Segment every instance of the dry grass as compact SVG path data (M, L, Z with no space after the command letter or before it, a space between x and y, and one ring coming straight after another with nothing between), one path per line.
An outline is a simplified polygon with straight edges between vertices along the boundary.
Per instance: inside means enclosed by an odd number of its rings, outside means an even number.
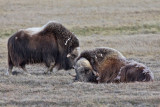
M160 99L160 48L160 8L160 0L134 0L130 1L126 0L99 0L101 1L94 0L90 1L86 0L60 0L56 1L50 0L33 0L35 1L27 0L0 0L0 51L0 106L107 106L112 107L116 106L121 107L129 107L136 106L140 107L147 106L158 106ZM20 73L17 75L8 77L4 75L7 69L7 47L6 47L8 36L19 29L24 28L37 26L41 26L50 20L57 20L63 24L77 35L80 41L81 51L87 49L104 46L115 48L121 52L128 58L144 63L152 70L155 76L155 82L144 83L112 84L93 84L89 83L73 82L73 78L67 74L70 72L74 75L74 70L65 71L61 70L50 75L44 75L43 73L46 69L44 65L28 65L27 69L33 75L27 76ZM21 72L21 69L15 68L14 70Z

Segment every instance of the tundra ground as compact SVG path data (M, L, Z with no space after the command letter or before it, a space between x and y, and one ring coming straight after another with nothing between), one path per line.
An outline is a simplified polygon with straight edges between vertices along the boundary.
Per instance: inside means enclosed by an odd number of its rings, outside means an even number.
M117 106L130 107L136 106L140 107L149 106L156 106L160 105L160 39L160 0L136 0L132 1L124 0L99 0L101 1L94 0L90 1L86 0L61 0L57 1L47 0L20 0L0 0L0 77L0 106L81 106L106 106L113 107ZM75 33L80 41L81 51L98 47L110 47L118 50L129 59L133 59L137 61L145 64L153 71L155 78L154 82L142 83L144 82L113 84L115 83L105 84L97 84L78 82L74 82L72 77L67 73L75 74L74 70L69 70L67 71L61 70L48 75L43 74L46 69L46 67L42 64L27 65L27 69L31 75L24 75L21 69L15 67L14 70L19 73L12 76L5 76L5 72L7 71L7 41L10 36L19 29L31 27L42 26L50 20L57 20L70 30Z

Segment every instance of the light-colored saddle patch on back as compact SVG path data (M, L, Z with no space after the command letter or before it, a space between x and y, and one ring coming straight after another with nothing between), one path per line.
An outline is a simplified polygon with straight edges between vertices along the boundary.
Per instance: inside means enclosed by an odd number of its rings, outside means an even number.
M38 33L43 30L43 27L35 27L31 28L23 29L23 31L32 36L33 35Z
M40 32L45 28L51 23L58 23L55 21L50 21L41 27L35 27L24 29L20 29L20 31L23 30L23 31L31 36Z

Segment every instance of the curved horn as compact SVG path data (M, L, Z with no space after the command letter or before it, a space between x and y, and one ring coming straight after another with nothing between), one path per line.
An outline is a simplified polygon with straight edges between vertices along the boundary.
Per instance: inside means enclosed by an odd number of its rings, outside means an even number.
M92 71L95 76L99 76L99 73L93 70Z
M67 53L67 58L71 56L70 52L68 55Z

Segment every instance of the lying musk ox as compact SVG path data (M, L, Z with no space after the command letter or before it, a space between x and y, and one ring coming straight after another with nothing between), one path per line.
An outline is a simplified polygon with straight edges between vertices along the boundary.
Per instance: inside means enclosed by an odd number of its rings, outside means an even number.
M121 68L116 78L115 77L115 82L127 82L142 81L153 81L154 77L152 72L151 72L149 68L147 68L144 64L136 62L132 60L130 61L128 61L125 66L121 67Z
M73 34L62 25L60 23L54 22L48 22L47 24L42 27L38 28L33 28L23 29L17 32L10 37L8 41L8 67L9 65L8 73L12 73L12 70L13 66L20 67L25 71L27 72L26 68L25 70L25 65L31 63L45 63L45 64L48 68L46 72L54 70L64 69L67 70L72 68L74 60L78 56L79 42L79 41L75 35Z
M131 60L131 61L126 59L120 52L114 49L105 47L107 48L97 48L93 50L83 51L77 59L75 66L76 77L75 80L89 82L102 83L107 82L105 83L116 82L125 82L144 81L152 81L154 77L153 76L152 72L144 65L142 64Z

